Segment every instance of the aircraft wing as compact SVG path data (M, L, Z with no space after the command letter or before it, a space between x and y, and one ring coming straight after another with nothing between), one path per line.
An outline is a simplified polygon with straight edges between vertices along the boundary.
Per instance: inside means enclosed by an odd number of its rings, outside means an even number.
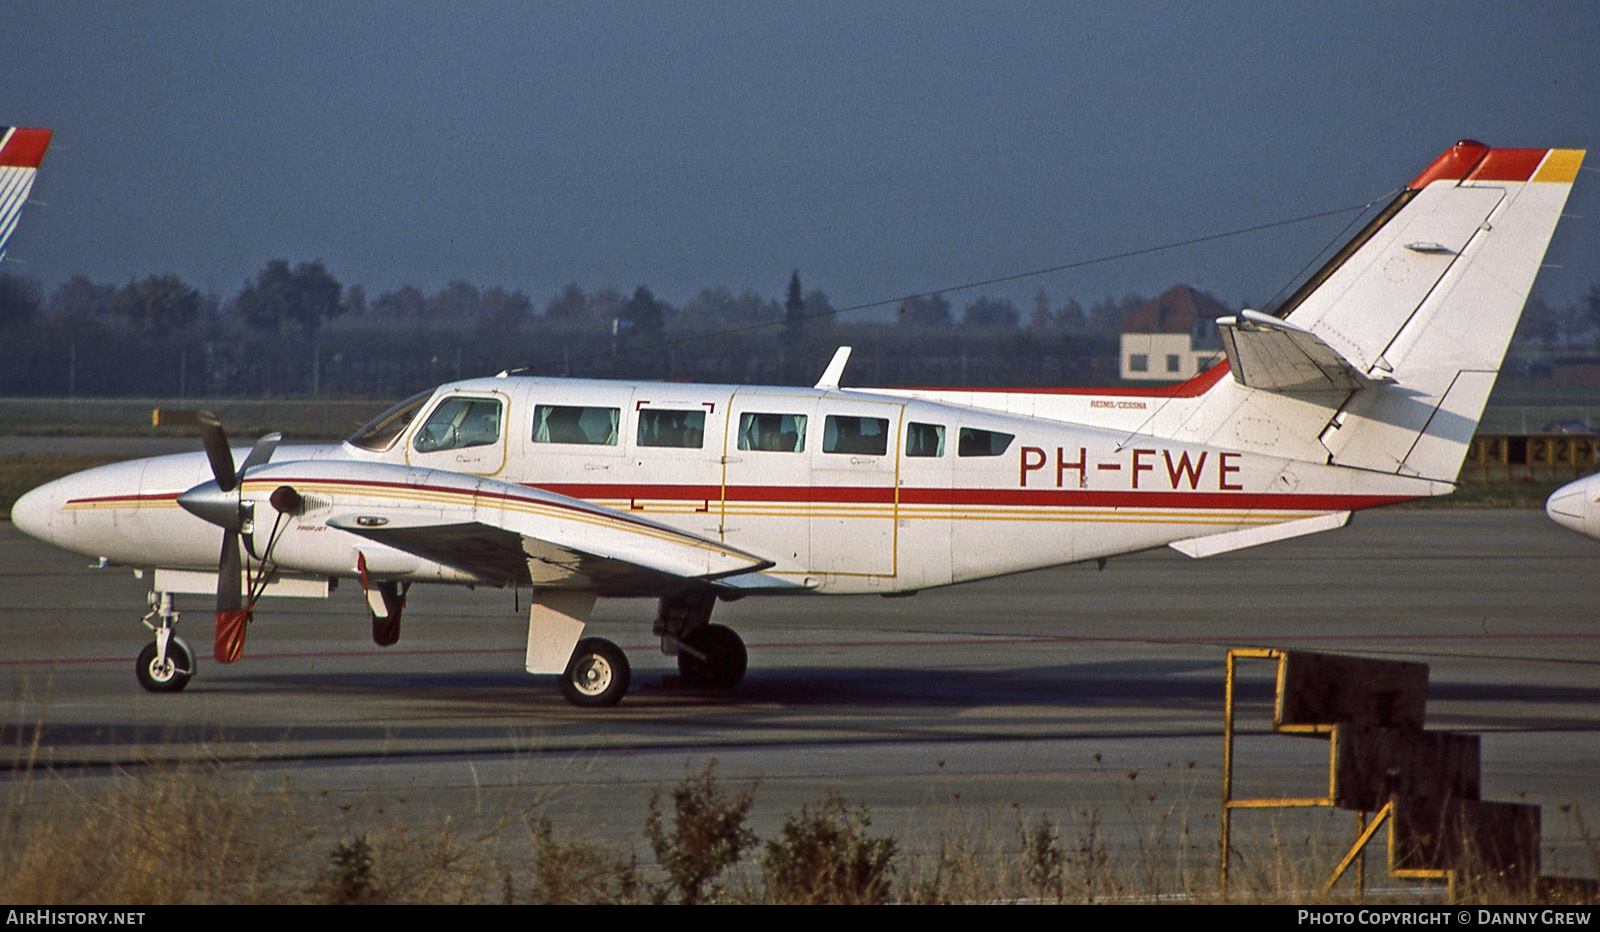
M461 571L492 585L523 584L537 587L587 589L610 595L666 594L693 580L711 581L770 568L772 562L665 524L540 489L463 474L386 465L318 463L314 473L303 464L268 467L253 473L247 485L261 492L285 484L330 510L329 526Z
M603 540L561 543L513 529L484 523L395 522L380 528L358 526L355 516L342 516L328 520L329 525L459 570L494 585L520 584L546 588L582 588L615 595L663 593L679 587L690 579L720 579L721 573L703 574L702 546L714 543L687 535L688 541L656 542L657 552L643 558L614 555ZM726 572L735 574L764 568L772 564L740 554L737 565ZM553 538L567 535L545 532Z
M1364 387L1370 381L1342 355L1310 331L1274 317L1245 309L1238 317L1218 318L1217 323L1232 374L1236 381L1249 387L1284 393L1337 391L1348 392Z

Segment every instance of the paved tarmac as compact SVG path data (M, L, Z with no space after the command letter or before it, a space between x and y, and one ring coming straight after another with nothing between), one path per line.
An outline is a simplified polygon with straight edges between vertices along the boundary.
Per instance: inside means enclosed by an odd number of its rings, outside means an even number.
M1574 813L1600 823L1600 544L1555 527L1537 510L1415 509L1361 514L1344 530L1194 562L1169 550L1015 576L903 598L750 598L718 608L715 620L738 629L749 644L750 675L731 697L684 693L663 685L673 668L648 635L653 603L601 602L592 631L620 643L634 665L634 689L617 709L586 713L564 704L551 681L520 672L527 593L415 588L399 646L373 647L358 587L344 586L330 600L264 602L241 663L225 667L210 660L210 607L204 597L180 598L184 633L202 655L200 675L182 695L147 695L133 682L133 657L143 645L144 584L123 569L97 571L0 523L0 675L6 698L4 783L49 770L76 793L108 792L125 774L174 760L227 761L230 775L294 792L309 812L324 805L330 833L376 818L483 818L539 812L585 836L638 839L651 795L715 758L724 781L760 780L752 826L770 837L787 814L833 790L873 811L873 826L915 852L952 833L989 834L1013 846L1017 822L1044 812L1070 832L1093 820L1112 834L1158 833L1214 871L1225 650L1260 645L1427 662L1431 666L1428 727L1483 732L1483 797L1543 805L1546 872L1596 875ZM1272 664L1246 663L1238 793L1320 795L1326 784L1326 744L1269 734ZM1348 813L1287 815L1334 844L1349 835ZM1246 813L1263 831L1279 817Z

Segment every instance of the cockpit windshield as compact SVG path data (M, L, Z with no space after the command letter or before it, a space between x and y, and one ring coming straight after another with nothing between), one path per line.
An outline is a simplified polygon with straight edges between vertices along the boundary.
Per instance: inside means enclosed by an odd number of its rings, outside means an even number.
M431 390L413 396L390 408L369 422L349 438L347 442L357 447L375 452L384 452L393 447L396 441L409 425L424 404L434 394Z

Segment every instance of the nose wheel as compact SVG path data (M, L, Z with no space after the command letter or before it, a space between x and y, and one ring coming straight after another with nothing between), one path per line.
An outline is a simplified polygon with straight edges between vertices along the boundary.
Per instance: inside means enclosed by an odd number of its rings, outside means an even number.
M196 671L196 664L192 650L186 642L177 637L171 637L167 642L164 656L155 642L146 645L137 657L135 673L141 687L150 692L179 692L187 686Z
M150 592L150 610L141 621L154 635L154 640L141 650L136 660L135 673L140 686L150 692L178 692L184 689L195 674L197 667L193 651L185 641L174 634L173 630L179 619L179 614L174 608L171 592Z

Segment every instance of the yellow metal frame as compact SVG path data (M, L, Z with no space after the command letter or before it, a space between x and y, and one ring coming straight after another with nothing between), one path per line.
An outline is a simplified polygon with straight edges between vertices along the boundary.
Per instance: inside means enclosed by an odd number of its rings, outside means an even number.
M1268 648L1241 648L1229 650L1226 656L1224 743L1222 778L1222 793L1219 890L1224 900L1228 895L1231 839L1231 817L1233 809L1335 807L1336 779L1339 760L1338 756L1337 725L1281 725L1286 669L1286 652ZM1276 660L1277 666L1273 719L1274 732L1296 735L1328 735L1329 742L1328 789L1325 797L1233 798L1233 776L1236 703L1236 662L1241 659ZM1358 890L1365 889L1365 859L1362 850L1392 809L1392 803L1383 809L1370 825L1366 825L1366 812L1357 812L1357 841L1323 888L1325 895L1354 862L1357 867L1356 879ZM1418 872L1408 872L1397 876L1424 876ZM1439 876L1431 871L1425 876Z

